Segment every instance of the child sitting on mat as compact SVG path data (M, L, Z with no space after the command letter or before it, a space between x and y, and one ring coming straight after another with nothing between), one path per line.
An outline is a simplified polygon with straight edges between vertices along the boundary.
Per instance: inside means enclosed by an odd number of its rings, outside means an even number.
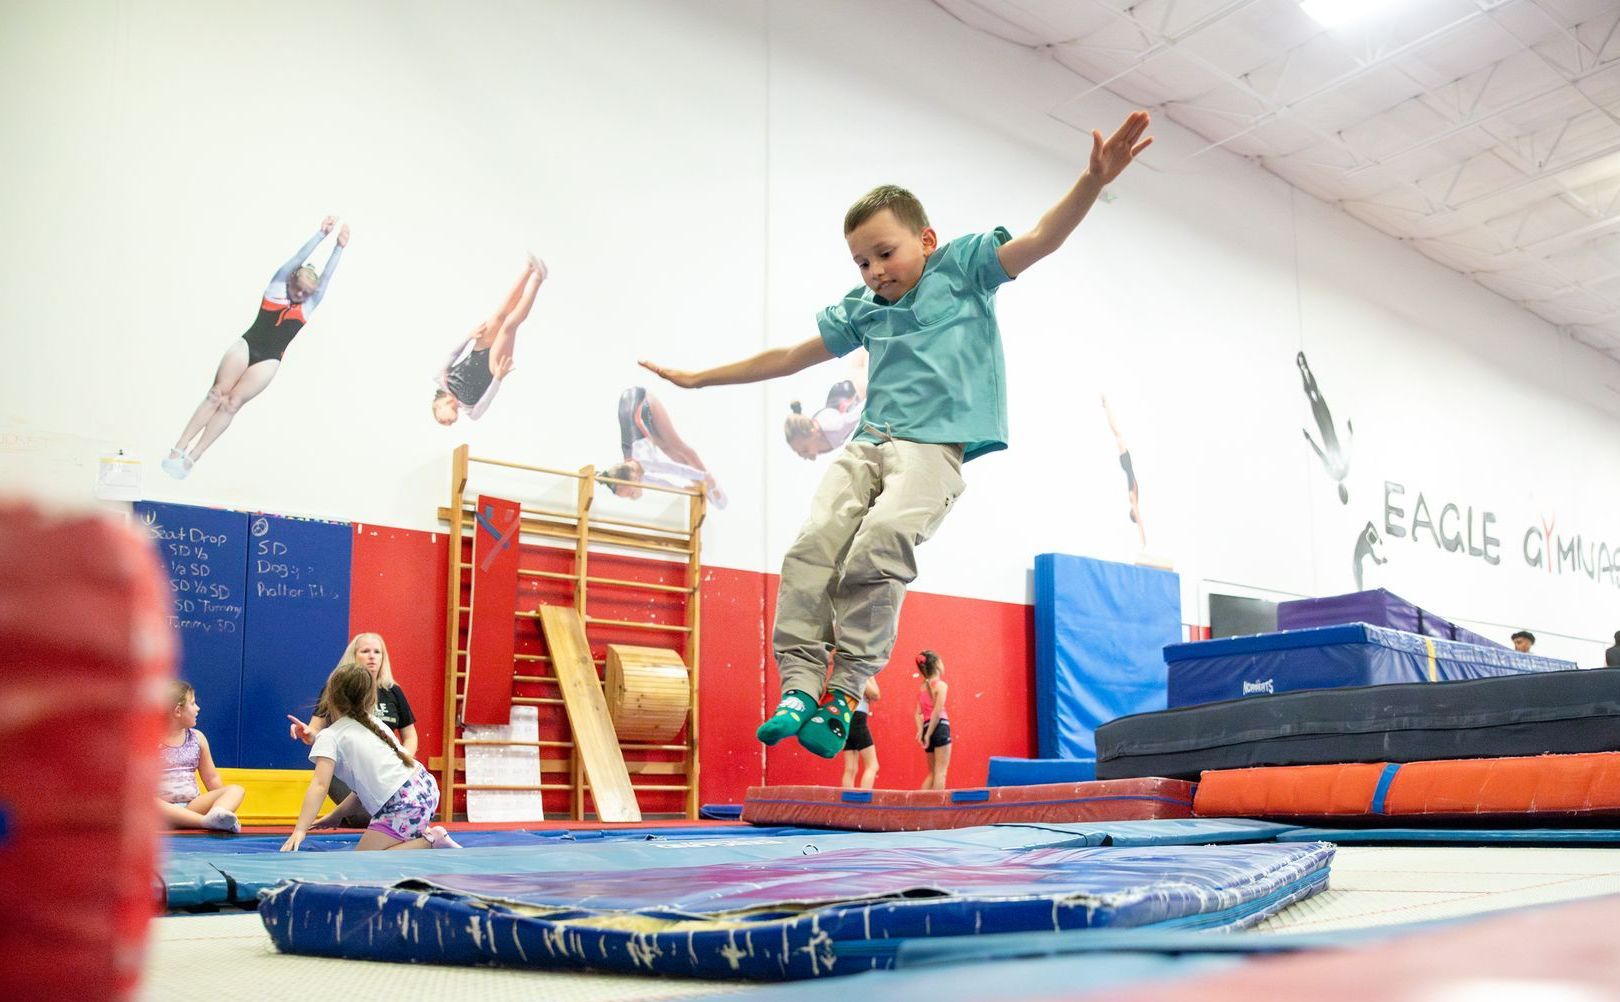
M829 469L814 499L809 518L783 559L773 640L783 698L755 735L768 746L795 735L803 748L830 759L844 748L864 683L885 665L893 648L904 591L917 574L916 548L933 535L964 488L963 463L1007 446L1004 364L994 302L997 288L1061 247L1103 191L1152 141L1142 138L1150 116L1133 111L1108 141L1095 131L1088 168L1031 230L1015 238L1001 228L940 244L917 197L895 185L876 188L849 208L842 231L864 283L818 315L819 335L795 346L774 348L741 361L693 373L642 361L649 370L683 388L745 383L781 377L865 346L870 354L867 400L860 430ZM830 680L823 682L828 649L836 663Z
M365 666L348 661L331 672L320 702L329 712L330 723L315 736L309 756L315 767L297 824L280 850L296 851L315 821L334 775L353 790L332 812L340 816L358 805L373 818L356 847L361 850L460 848L442 826L430 825L441 795L433 776L407 752L374 715L377 702L376 679Z
M172 708L166 734L159 748L163 763L158 798L160 811L167 822L179 828L202 828L231 832L240 831L240 824L235 812L244 799L244 788L238 785L223 783L215 766L206 737L195 727L200 710L193 687L183 681L170 682L169 701ZM199 792L197 780L200 771L205 792Z

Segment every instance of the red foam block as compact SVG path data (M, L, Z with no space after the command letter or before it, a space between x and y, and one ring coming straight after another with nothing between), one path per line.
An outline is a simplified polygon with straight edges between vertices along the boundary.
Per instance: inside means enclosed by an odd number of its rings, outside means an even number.
M167 683L173 676L172 599L167 579L149 543L121 523L102 517L52 518L27 505L0 506L0 760L0 948L0 998L123 998L133 992L141 969L148 923L155 906L152 891L158 821L155 803Z
M859 831L917 831L968 827L1001 823L1048 823L1185 818L1191 816L1193 784L1179 780L1150 778L937 791L874 790L858 791L816 786L765 786L749 788L743 807L742 821L762 825L799 825Z

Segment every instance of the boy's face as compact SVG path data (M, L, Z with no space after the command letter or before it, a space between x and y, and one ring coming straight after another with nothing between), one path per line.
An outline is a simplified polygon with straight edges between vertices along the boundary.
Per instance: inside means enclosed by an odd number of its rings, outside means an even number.
M897 219L891 210L883 209L855 228L847 237L848 247L867 287L887 301L894 302L913 289L921 278L926 261L937 247L937 236L931 226L916 234Z
M1512 637L1513 648L1518 652L1525 653L1530 651L1532 647L1532 642L1526 637Z

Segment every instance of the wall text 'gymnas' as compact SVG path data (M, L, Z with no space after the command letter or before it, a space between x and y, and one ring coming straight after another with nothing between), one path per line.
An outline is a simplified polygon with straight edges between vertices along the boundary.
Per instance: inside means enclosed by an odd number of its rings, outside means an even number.
M1497 517L1494 512L1449 501L1433 506L1421 491L1409 500L1405 485L1386 480L1384 499L1384 538L1432 542L1437 549L1480 559L1493 567L1501 562L1500 539L1496 534ZM1581 533L1557 532L1556 518L1543 517L1540 525L1529 526L1522 535L1521 552L1525 565L1552 574L1581 574L1590 580L1620 588L1620 545L1585 538Z

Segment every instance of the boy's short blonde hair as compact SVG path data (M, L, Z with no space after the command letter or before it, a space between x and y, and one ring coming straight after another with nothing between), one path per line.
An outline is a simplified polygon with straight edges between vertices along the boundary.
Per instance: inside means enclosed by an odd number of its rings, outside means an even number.
M898 221L914 233L919 234L930 225L925 211L919 200L910 191L895 185L880 185L869 192L853 204L846 213L843 232L847 236L868 220L885 209L890 210Z

